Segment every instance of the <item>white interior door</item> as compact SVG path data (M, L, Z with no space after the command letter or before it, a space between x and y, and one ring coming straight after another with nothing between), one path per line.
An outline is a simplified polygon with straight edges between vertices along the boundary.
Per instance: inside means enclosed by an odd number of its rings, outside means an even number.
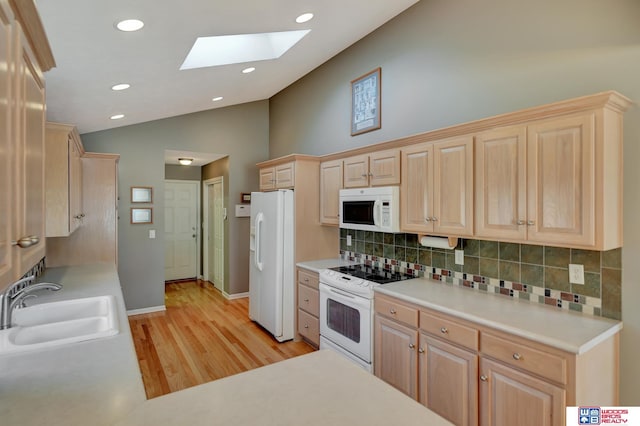
M224 224L225 216L224 207L223 180L221 177L213 180L207 184L207 227L208 231L207 240L207 260L208 264L207 269L207 279L214 284L215 287L223 292L224 280Z
M165 181L165 280L177 280L197 277L197 237L198 199L199 181Z

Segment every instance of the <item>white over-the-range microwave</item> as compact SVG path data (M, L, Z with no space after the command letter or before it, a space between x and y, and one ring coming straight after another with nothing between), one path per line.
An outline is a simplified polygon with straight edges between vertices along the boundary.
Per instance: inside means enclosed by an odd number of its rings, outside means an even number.
M395 186L389 186L387 187L377 187L367 188L345 189L340 190L339 195L339 208L340 228L395 233L400 232L399 227L399 187Z

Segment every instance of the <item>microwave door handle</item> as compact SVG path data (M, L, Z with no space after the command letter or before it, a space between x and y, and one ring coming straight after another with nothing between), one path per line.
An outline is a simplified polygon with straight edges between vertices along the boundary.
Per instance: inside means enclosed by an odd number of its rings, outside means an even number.
M382 206L382 202L380 200L376 200L374 203L373 210L373 218L374 224L376 227L380 227L380 218Z

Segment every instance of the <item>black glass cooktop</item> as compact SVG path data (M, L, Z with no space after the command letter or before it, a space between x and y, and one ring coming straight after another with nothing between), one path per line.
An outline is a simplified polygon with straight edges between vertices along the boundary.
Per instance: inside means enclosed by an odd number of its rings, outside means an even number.
M374 268L370 266L360 264L358 265L354 265L331 268L329 268L341 273L363 279L380 284L385 284L404 280L414 278L413 276L397 272L393 272L382 269Z

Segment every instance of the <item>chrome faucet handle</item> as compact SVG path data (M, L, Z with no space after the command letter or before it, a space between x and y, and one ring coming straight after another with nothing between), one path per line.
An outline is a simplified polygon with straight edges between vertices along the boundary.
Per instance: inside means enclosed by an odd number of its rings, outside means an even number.
M15 308L25 308L26 306L25 302L26 302L27 299L32 298L37 298L37 295L35 294L27 294L19 300L19 302Z

